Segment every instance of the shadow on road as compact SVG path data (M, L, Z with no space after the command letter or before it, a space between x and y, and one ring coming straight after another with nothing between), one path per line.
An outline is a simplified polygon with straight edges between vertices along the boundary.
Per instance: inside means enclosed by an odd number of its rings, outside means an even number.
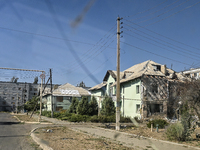
M0 125L8 125L19 124L21 122L0 122Z
M0 136L0 138L11 137L19 137L30 136L28 135L8 135L6 136Z

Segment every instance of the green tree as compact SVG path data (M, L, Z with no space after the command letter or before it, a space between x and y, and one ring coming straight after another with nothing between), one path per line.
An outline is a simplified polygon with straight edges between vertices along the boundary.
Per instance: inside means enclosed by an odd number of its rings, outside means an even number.
M36 104L36 109L40 109L40 103L38 103L40 99L40 97L34 96L35 97L31 97L33 98L25 103L24 108L25 110L32 111L35 107Z
M72 99L72 102L69 109L69 113L77 113L77 110L76 112L79 102L78 98L74 97Z
M89 115L91 116L99 114L98 113L98 104L96 99L93 95L92 98L90 102L89 103Z
M102 115L110 116L115 114L115 108L114 103L112 99L112 98L106 95L104 98L102 103L101 114Z
M88 115L89 113L88 108L89 110L89 106L88 99L86 97L82 97L82 98L78 105L77 110L77 114L84 115Z

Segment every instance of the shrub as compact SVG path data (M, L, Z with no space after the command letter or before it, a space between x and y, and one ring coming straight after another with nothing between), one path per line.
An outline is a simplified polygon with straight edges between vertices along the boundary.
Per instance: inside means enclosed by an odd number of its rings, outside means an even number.
M131 117L126 117L120 116L120 122L123 123L132 123L131 119L129 118Z
M42 111L42 115L41 113L42 116L51 117L51 111Z
M99 118L99 122L104 123L116 122L116 116L115 115L109 116L101 115L97 118Z
M88 112L90 116L97 115L98 113L98 104L96 99L93 95L92 98L90 102L89 103L89 110L88 111L90 112Z
M151 124L153 124L154 129L155 128L157 123L159 126L157 127L162 128L163 128L168 125L167 121L162 119L156 119L151 121L150 120L147 124L147 127L150 128L151 128Z
M54 118L59 118L60 115L62 115L58 112L54 112L53 115Z
M68 121L73 122L83 122L84 121L85 122L89 120L89 116L85 115L72 114L72 116L68 117Z
M166 133L165 133L168 139L170 140L174 140L181 141L183 137L184 128L182 124L179 122L174 124L173 124L168 127Z
M115 108L114 103L112 99L112 98L106 95L104 98L102 103L101 114L102 115L110 116L115 114Z
M72 98L72 102L69 109L69 113L78 113L76 112L79 102L78 98L74 97Z
M93 122L98 123L99 121L99 119L97 115L93 115L95 116L90 117L90 121Z
M89 106L88 99L86 97L82 97L82 98L78 105L77 110L77 114L82 115L88 115L89 113L88 109L89 111Z

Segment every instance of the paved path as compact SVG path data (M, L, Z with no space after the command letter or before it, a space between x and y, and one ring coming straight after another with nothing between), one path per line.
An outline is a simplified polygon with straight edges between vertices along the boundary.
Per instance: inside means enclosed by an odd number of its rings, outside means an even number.
M52 118L49 118L42 116L42 119L49 121L55 124L66 125L74 130L82 131L82 132L94 135L99 137L103 137L116 141L118 141L124 145L129 147L133 147L134 149L143 150L145 149L150 150L193 150L198 149L200 150L200 148L191 147L185 146L181 144L178 144L171 142L159 140L144 138L139 138L132 134L128 134L126 133L113 130L105 129L97 127L91 127L91 124L88 125L87 123L77 124L79 123L72 123L65 121L60 121L56 119ZM38 116L33 116L36 117Z
M35 150L35 148L31 146L31 142L33 143L35 142L31 140L30 135L30 131L35 128L44 126L45 125L24 124L20 124L16 118L12 118L14 117L8 113L0 113L0 150Z

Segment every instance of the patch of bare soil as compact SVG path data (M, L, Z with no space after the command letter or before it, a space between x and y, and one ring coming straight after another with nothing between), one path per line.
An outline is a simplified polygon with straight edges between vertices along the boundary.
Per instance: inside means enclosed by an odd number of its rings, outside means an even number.
M37 119L33 117L30 118L30 115L22 114L18 114L20 115L15 115L20 121L31 122L38 122L38 119ZM50 122L43 120L41 120L41 122L50 123Z
M131 125L133 126L127 126L129 125L125 126L127 125L121 127L120 130L122 132L124 132L137 135L137 137L143 136L144 137L152 138L162 140L168 141L168 140L165 134L166 129L159 129L157 133L155 128L154 127L152 132L151 133L151 129L146 126L146 124L139 124L139 126L138 127ZM191 140L183 142L173 141L171 142L174 142L187 145L191 146L198 147L200 148L200 138L196 138L196 134L199 133L200 135L200 128L197 128L192 135ZM100 127L107 128L115 130L115 126L113 125L111 126L98 126Z
M79 132L74 131L66 127L46 127L44 128L40 128L35 131L35 135L40 138L47 142L49 146L53 148L55 150L59 150L74 149L78 150L91 149L103 149L128 150L132 150L132 148L130 148L126 147L119 143L109 141L104 138L101 138L86 134Z
M31 119L29 115L15 115L19 120L27 122L37 122L39 120L36 120L36 119L32 117L31 116Z

